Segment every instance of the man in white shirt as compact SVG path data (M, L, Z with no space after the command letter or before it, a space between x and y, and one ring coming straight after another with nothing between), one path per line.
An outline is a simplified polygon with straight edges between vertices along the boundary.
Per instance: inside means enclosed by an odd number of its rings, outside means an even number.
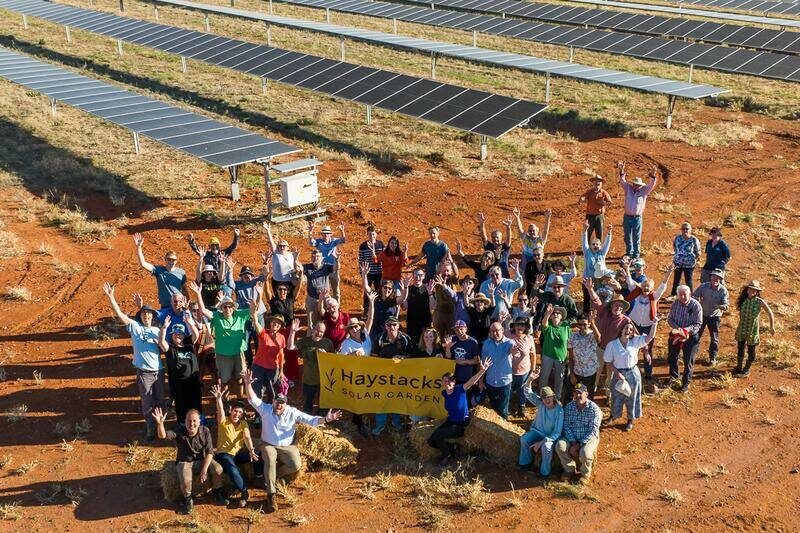
M266 512L274 512L277 508L275 502L276 478L289 476L299 471L301 467L301 460L298 448L294 445L295 427L298 422L315 426L341 419L341 411L329 411L325 417L312 416L288 405L286 395L277 394L271 404L264 403L255 393L252 387L254 380L253 372L247 372L243 378L249 403L259 414L262 422L261 429L262 444L260 450L264 465L264 475L267 491Z

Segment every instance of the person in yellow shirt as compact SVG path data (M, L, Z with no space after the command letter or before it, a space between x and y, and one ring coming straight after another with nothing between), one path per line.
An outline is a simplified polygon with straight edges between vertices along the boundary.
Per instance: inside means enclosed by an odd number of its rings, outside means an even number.
M254 447L248 425L244 416L244 403L236 401L230 407L229 416L226 416L222 397L227 389L221 389L219 385L214 385L210 390L216 401L216 419L218 427L216 452L214 458L222 467L225 474L229 477L240 494L239 507L246 507L248 500L248 490L239 466L248 462L259 463L260 458ZM254 472L259 472L264 468L254 464Z

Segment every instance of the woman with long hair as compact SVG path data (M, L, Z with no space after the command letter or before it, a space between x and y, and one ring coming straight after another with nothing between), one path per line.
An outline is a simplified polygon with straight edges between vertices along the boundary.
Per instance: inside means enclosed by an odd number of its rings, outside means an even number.
M382 276L381 281L391 281L394 287L395 291L401 290L402 269L408 264L408 245L406 244L401 248L398 238L392 235L389 239L385 248L377 254L373 251L373 262L382 264Z
M417 357L433 357L444 358L444 350L438 333L436 329L432 327L429 327L424 329L420 337L414 356Z
M756 356L756 348L760 341L759 330L759 316L762 309L768 314L770 325L770 334L775 335L774 320L774 315L770 307L760 296L763 288L758 280L751 280L742 290L737 300L737 308L739 312L739 322L735 336L737 343L737 365L733 372L735 376L745 377L749 376L750 368ZM745 345L747 349L747 360L744 364L744 357Z

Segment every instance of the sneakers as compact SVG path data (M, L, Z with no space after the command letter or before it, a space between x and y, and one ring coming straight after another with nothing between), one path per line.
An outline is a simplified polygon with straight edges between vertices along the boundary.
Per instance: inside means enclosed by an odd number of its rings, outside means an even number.
M248 500L249 498L248 491L245 487L241 492L240 498L238 504L240 508L243 508L247 506Z
M626 432L631 432L634 426L634 421L629 419L626 425L624 431Z
M358 426L358 431L361 436L365 438L369 436L369 430L366 425L360 425L362 426Z
M686 394L688 393L690 389L690 385L687 383L681 387L680 392L682 394Z
M266 513L274 513L277 509L275 497L275 493L268 493L266 501Z
M218 505L222 505L227 506L230 502L226 497L221 488L216 489L212 489L212 492L214 500Z
M749 369L745 369L738 373L739 378L740 377L745 378L749 377L750 373L750 371Z
M180 509L183 514L190 514L193 509L193 500L191 496L188 496L183 498L180 505Z

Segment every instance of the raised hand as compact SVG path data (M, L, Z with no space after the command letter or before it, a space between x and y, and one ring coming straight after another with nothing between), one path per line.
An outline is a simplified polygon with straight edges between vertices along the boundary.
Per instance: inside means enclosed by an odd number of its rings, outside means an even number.
M233 232L236 237L239 237L240 235L240 230L238 228L234 228Z
M486 358L480 362L480 370L483 372L487 371L489 367L493 365L493 360L490 358Z
M541 373L541 369L538 367L530 371L528 380L529 382L534 380L538 378L539 377Z
M223 389L219 384L216 384L211 387L210 391L213 397L217 399L222 398L229 388L226 385Z
M456 253L459 255L463 255L463 251L462 244L459 238L456 241Z
M151 412L151 416L155 421L156 423L160 425L164 423L168 415L159 407L155 407Z
M252 371L248 371L244 373L243 378L243 382L245 386L248 386L253 384L256 378L255 377Z
M339 260L342 254L338 247L337 247L332 250L331 255L335 258L333 259Z
M264 282L260 280L258 281L257 281L254 287L257 294L261 295L263 294L264 286Z
M509 215L506 219L502 220L501 223L503 226L510 227L513 222L513 216Z
M271 262L270 260L272 256L272 251L268 250L260 254L262 259L262 264L267 264L268 266Z
M611 234L613 231L614 225L612 224L608 224L608 234Z
M538 296L535 296L530 299L530 306L532 309L539 305L540 300Z
M134 293L133 297L134 303L137 308L137 309L141 309L143 307L144 303L143 297L142 297L140 293Z
M342 415L342 414L341 410L329 410L325 417L325 421L328 422L336 421L341 419Z
M550 219L552 215L552 209L549 208L545 210L544 214L546 219Z
M201 291L201 288L193 281L189 281L189 283L187 283L187 288L192 292L198 294L196 295L200 295Z
M407 255L409 250L409 247L407 243L404 243L402 247L402 249L403 253Z
M370 263L366 261L361 263L360 264L360 272L363 276L369 272L370 264Z
M187 237L187 241L190 242L190 243L195 241L195 239L193 233L188 233L186 239Z
M426 288L428 293L431 294L433 293L435 288L436 282L433 280L429 280L426 284Z
M513 258L509 260L509 266L515 270L518 271L520 266L520 260L517 258Z
M536 277L534 285L538 287L542 286L546 281L546 275L543 273L539 273Z
M371 289L369 290L368 290L366 294L367 298L370 302L374 302L377 298L378 297L378 293Z
M590 290L593 289L594 283L593 284L593 279L589 277L585 277L584 279L583 277L583 284L586 288Z
M572 251L569 256L571 263L575 263L577 256L576 252L574 251Z
M486 219L485 214L482 212L478 212L475 217L477 221L481 224L485 223Z
M624 171L625 167L625 163L621 160L617 161L617 167L620 171Z
M546 309L545 307L546 311L544 311L548 314L550 314L553 312L554 306L551 304L547 304Z
M114 298L114 293L115 289L114 285L113 285L108 282L104 282L102 286L102 288L104 292L110 299Z
M265 221L262 223L262 227L267 231L271 231L271 224L269 221Z
M290 326L290 332L295 332L299 331L300 327L300 322L299 318L294 318Z
M404 289L410 286L411 282L411 276L407 275L402 278L400 282L401 283L401 287Z
M338 226L338 228L342 234L345 232L345 225L344 223L340 223Z
M133 235L133 239L136 247L138 248L142 247L144 239L142 235L142 234L137 232Z
M585 232L589 229L590 225L588 221L584 221L583 226L584 232Z
M654 177L657 175L658 168L657 167L655 164L651 164L649 168L649 176Z
M446 350L451 350L454 345L456 341L454 340L457 339L453 336L447 336L445 340L443 345Z
M597 318L598 314L597 310L593 308L591 308L589 316L590 322L595 322ZM662 318L656 317L657 321L664 317L660 317Z
M518 207L514 207L512 211L514 217L519 218L521 213L519 208Z
M199 254L201 257L205 256L207 249L205 246L201 245L197 245L197 249Z
M170 325L171 325L171 316L166 314L162 322L162 327L164 330L168 330Z

